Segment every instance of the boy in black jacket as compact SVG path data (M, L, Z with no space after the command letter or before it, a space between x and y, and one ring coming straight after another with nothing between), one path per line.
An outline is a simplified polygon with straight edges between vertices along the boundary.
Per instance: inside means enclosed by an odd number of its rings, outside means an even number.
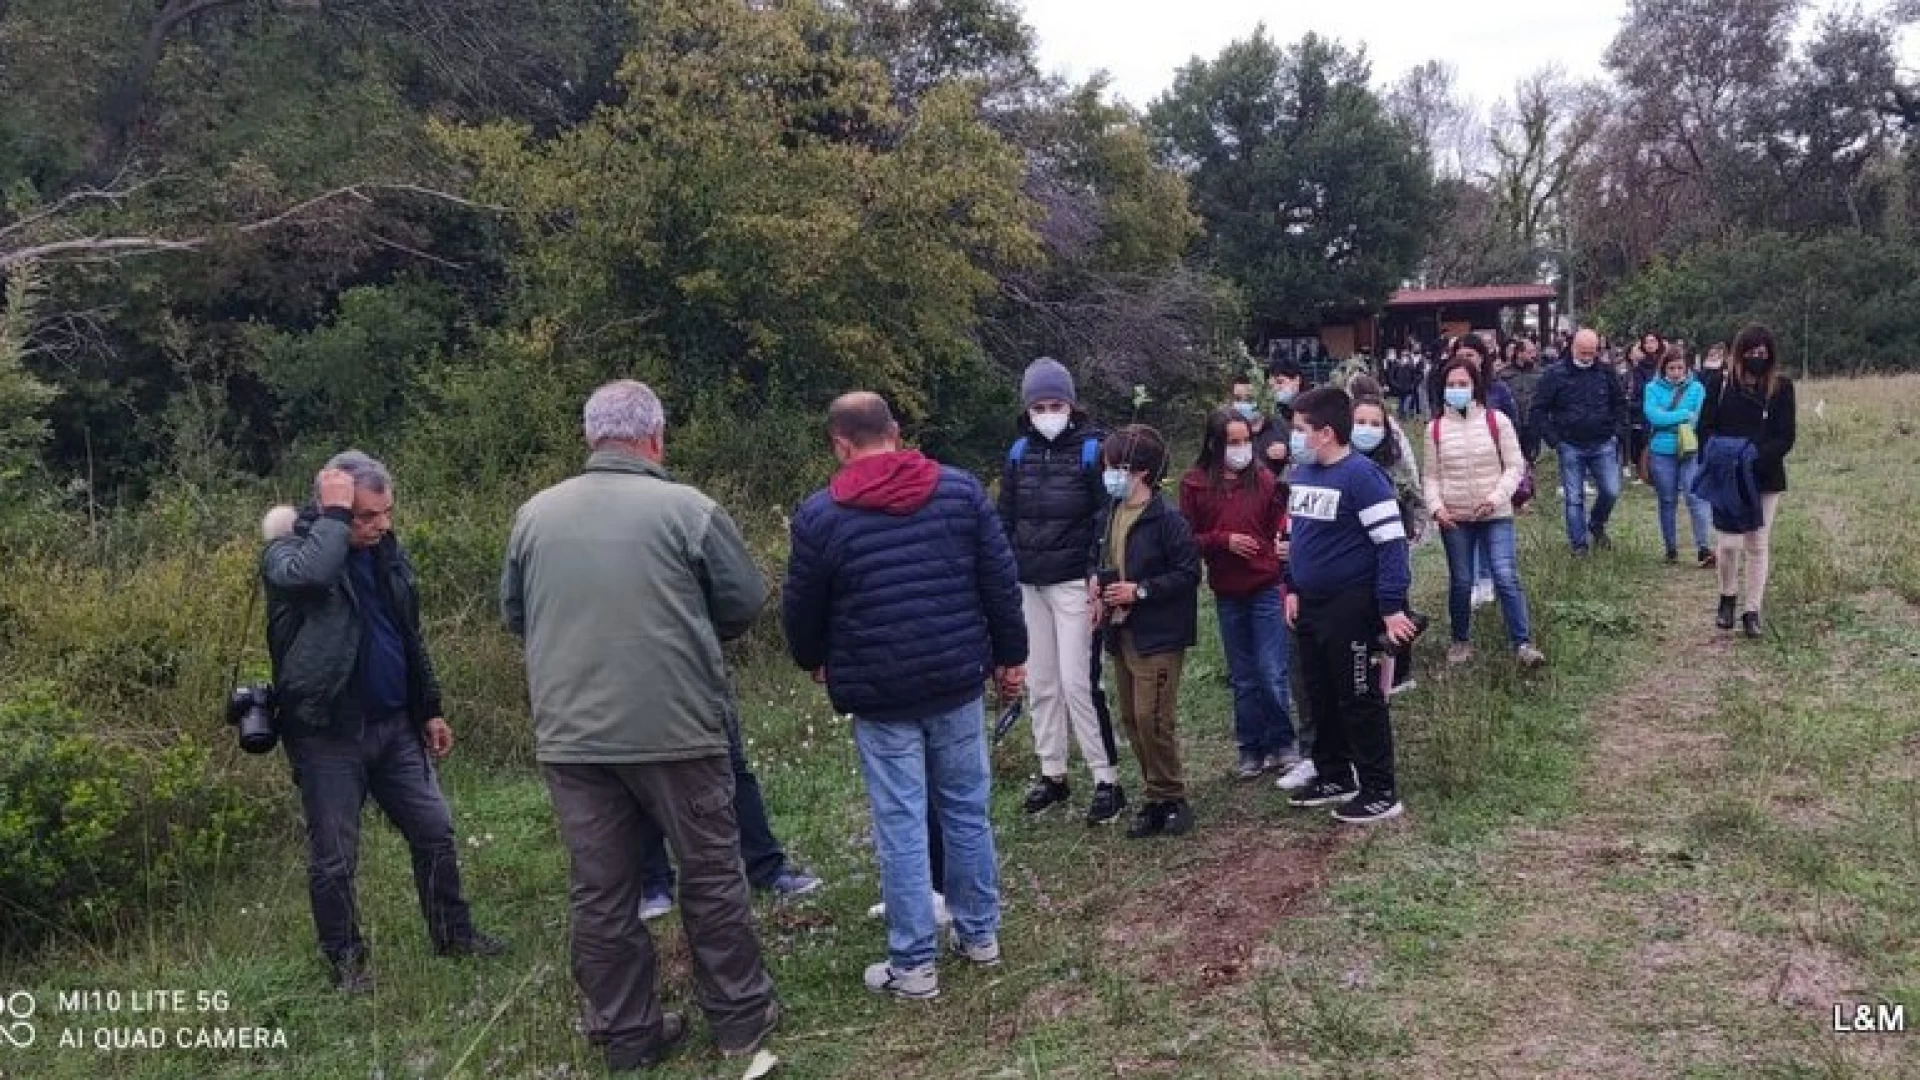
M1103 484L1113 502L1101 525L1102 558L1096 584L1100 591L1097 613L1108 627L1107 647L1113 658L1123 721L1141 769L1145 798L1128 831L1129 838L1185 834L1192 826L1176 729L1176 708L1185 652L1197 642L1197 591L1200 578L1199 552L1185 518L1162 500L1156 487L1167 466L1167 446L1157 431L1142 425L1129 425L1108 438L1103 447Z

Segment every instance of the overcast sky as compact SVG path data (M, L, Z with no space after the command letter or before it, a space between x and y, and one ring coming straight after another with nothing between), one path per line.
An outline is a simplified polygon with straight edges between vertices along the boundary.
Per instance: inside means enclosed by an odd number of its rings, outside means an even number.
M1022 0L1029 22L1039 34L1041 59L1048 68L1081 79L1104 67L1113 77L1117 94L1142 108L1171 85L1175 70L1196 55L1210 58L1233 39L1247 36L1262 19L1277 42L1291 42L1310 30L1354 44L1366 43L1378 86L1388 85L1407 69L1437 56L1453 63L1462 89L1484 110L1510 93L1517 78L1547 63L1558 62L1575 81L1602 77L1601 56L1617 30L1626 0L1464 0L1335 0L1329 3L1280 3L1264 0ZM1836 6L1842 0L1815 0L1814 8ZM1910 34L1906 54L1915 52Z

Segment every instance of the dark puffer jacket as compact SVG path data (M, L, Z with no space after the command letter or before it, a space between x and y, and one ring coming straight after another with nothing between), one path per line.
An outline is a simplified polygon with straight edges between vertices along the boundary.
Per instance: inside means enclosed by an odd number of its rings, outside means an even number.
M1092 468L1086 467L1083 456L1086 440L1102 441L1106 435L1077 409L1069 425L1056 440L1046 440L1032 428L1029 418L1023 414L1018 427L1027 445L1017 465L1010 456L1004 464L998 498L998 511L1017 563L1019 584L1042 586L1084 580L1092 574L1088 556L1094 545L1094 520L1106 502L1097 450Z
M790 653L803 670L825 669L829 696L836 711L875 721L918 719L960 706L981 695L994 668L1025 664L1029 646L1014 561L1000 523L978 480L959 470L943 467L913 451L861 458L841 470L829 487L806 500L791 520L791 552L782 599L783 624Z
M350 511L306 508L285 535L270 535L260 562L267 603L267 634L276 694L277 719L282 735L296 737L323 731L357 737L366 717L356 680L363 630L360 602L349 567ZM374 550L376 572L386 591L388 604L404 639L407 660L409 715L416 726L441 715L440 688L421 633L420 608L413 569L393 534L389 533Z
M1583 368L1568 359L1550 367L1543 376L1535 394L1533 420L1535 429L1546 445L1555 446L1565 443L1584 448L1598 447L1615 438L1627 421L1627 399L1625 390L1610 367L1598 362Z

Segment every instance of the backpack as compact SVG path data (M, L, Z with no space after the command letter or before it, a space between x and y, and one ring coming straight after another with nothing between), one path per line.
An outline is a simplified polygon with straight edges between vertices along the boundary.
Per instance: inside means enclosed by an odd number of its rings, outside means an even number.
M1101 442L1098 438L1090 436L1084 439L1081 451L1081 464L1084 471L1094 471L1099 459L1101 448ZM1023 435L1013 443L1008 454L1008 465L1018 468L1029 445L1029 438Z
M1512 503L1516 511L1531 501L1536 493L1532 469L1529 464L1523 470L1523 476L1512 497ZM1498 425L1494 410L1483 407L1483 414L1501 466L1504 472L1504 455L1500 449ZM1435 447L1437 467L1440 445L1441 418L1436 417L1431 423L1431 438Z

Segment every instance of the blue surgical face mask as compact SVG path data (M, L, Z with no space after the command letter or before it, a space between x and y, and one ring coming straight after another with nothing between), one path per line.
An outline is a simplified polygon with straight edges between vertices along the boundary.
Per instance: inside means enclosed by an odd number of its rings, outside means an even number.
M1128 493L1131 487L1129 471L1121 468L1107 468L1103 474L1103 484L1110 498L1117 499L1123 499Z
M1352 429L1351 440L1353 447L1363 453L1370 453L1379 447L1384 441L1386 433L1382 426L1356 424Z
M1275 396L1277 401L1283 405L1289 405L1293 402L1297 395L1297 390L1289 388L1284 388L1276 391Z
M1310 434L1299 430L1294 430L1290 433L1289 444L1291 461L1296 464L1303 463L1314 457L1313 451L1310 444Z
M1448 407L1456 410L1465 411L1472 403L1472 389L1463 387L1446 387L1444 393L1445 401Z
M1256 420L1260 414L1257 403L1250 401L1236 401L1233 406L1234 410L1239 417L1250 422Z

